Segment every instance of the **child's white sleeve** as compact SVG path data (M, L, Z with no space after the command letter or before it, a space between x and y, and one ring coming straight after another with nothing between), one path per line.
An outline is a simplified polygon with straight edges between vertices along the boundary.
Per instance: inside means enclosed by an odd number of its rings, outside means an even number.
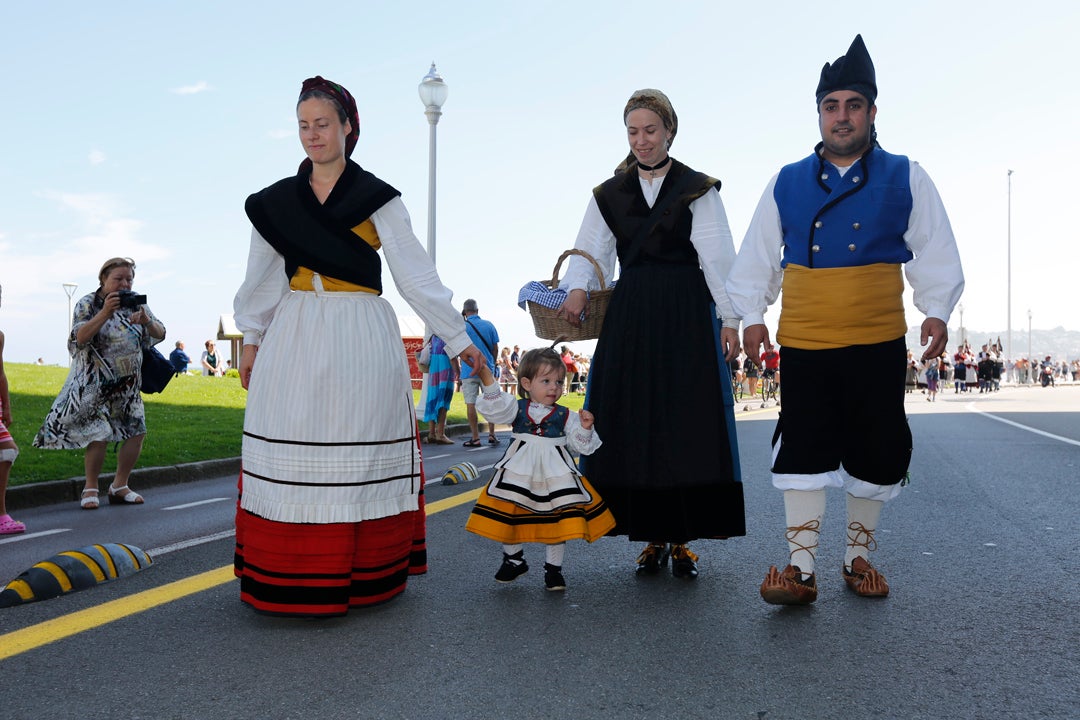
M482 387L482 392L476 403L477 410L488 422L505 424L513 422L518 413L517 399L514 395L500 391L498 385L492 385Z
M577 412L570 411L565 428L565 433L567 440L567 447L571 452L583 455L588 455L593 453L603 444L595 430L582 428L580 418Z

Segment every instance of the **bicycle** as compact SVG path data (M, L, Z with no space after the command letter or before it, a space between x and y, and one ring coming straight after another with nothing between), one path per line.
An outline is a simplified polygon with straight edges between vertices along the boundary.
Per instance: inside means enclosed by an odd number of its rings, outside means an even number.
M743 381L733 375L731 380L733 397L736 402L741 401L743 398L745 393L743 385Z
M779 385L775 379L775 370L771 370L765 369L762 374L760 392L762 402L761 407L765 408L769 400L774 400L779 406L779 399L778 395L779 389Z

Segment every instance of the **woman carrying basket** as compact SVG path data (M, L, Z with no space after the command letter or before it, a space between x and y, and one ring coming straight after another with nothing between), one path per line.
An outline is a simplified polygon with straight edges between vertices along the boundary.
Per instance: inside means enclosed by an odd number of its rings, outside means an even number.
M623 111L631 153L610 179L594 189L574 247L596 258L610 284L617 256L622 269L602 325L590 371L585 407L592 412L606 443L583 462L583 469L614 513L617 525L610 533L649 543L637 558L637 573L655 574L671 559L673 576L692 580L698 575L697 556L687 546L691 540L745 535L745 524L728 361L737 358L739 318L735 317L723 284L736 255L720 193L720 182L669 157L668 148L678 129L678 119L666 95L655 89L635 91ZM572 325L579 326L587 304L587 291L601 287L590 262L573 255L560 287L569 294L559 312ZM668 384L671 348L679 348L685 363L700 383L694 392Z

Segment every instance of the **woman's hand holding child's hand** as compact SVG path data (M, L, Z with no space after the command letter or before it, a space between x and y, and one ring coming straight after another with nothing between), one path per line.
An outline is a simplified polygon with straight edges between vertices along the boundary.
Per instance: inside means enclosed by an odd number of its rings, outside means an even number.
M594 423L594 417L592 413L586 410L579 411L579 416L582 429L591 430Z

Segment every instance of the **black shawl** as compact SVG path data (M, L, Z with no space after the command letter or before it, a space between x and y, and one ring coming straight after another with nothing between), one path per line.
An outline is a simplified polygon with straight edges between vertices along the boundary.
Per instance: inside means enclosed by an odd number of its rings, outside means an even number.
M354 233L352 229L366 220L378 209L401 193L349 160L345 169L325 203L320 203L309 185L310 171L281 180L249 197L244 205L248 217L261 236L285 258L286 274L290 279L300 265L320 274L373 289L381 293L381 260L376 250Z

